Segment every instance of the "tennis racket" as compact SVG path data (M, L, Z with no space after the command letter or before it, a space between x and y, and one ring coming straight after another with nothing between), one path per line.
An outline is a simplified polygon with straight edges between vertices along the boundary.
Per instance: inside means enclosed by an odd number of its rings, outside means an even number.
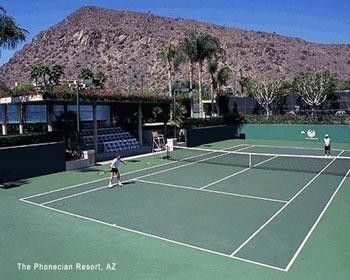
M104 176L105 174L110 172L110 169L106 170L102 170L98 171L98 176Z
M106 174L107 173L111 172L111 168L106 169L108 170L102 170L98 171L98 176L102 176ZM125 164L128 162L124 161L123 163Z

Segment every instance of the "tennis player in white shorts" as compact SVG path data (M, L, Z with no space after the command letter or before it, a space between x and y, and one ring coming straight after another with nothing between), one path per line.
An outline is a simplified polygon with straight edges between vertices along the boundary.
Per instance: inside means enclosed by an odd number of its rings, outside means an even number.
M325 134L325 136L323 140L324 144L325 157L329 157L330 159L331 155L331 140L328 134Z

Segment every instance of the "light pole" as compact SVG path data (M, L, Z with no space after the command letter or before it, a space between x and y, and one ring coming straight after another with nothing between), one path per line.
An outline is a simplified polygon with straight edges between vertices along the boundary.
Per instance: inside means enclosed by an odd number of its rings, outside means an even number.
M177 88L176 85L173 91L173 111L172 109L173 116L174 132L174 136L175 140L177 138L177 134L175 121L176 115L176 94Z
M76 112L77 120L76 118L77 126L77 134L78 142L77 145L79 155L81 151L80 142L80 96L79 81L77 81L76 94Z

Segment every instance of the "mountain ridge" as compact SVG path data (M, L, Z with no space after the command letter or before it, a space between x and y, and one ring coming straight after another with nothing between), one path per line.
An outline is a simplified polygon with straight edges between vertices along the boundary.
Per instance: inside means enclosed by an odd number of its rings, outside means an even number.
M306 70L322 70L327 69L336 74L343 79L350 79L350 44L322 44L310 42L301 39L273 33L246 30L233 27L226 27L215 24L189 19L163 17L145 13L114 10L90 6L80 8L61 21L38 34L11 58L9 62L0 67L0 82L11 85L17 82L32 82L29 76L31 64L58 64L66 66L64 79L78 79L81 68L89 67L94 71L106 72L107 78L107 86L124 90L130 90L139 89L141 85L140 78L142 71L144 78L145 88L163 91L167 86L166 64L158 56L168 41L179 42L188 30L197 30L201 32L206 32L219 38L225 51L225 64L233 70L233 75L228 84L233 87L241 69L245 75L257 78L276 78L291 79L297 74ZM174 79L188 80L187 66L185 63ZM210 77L206 74L203 80L208 81Z

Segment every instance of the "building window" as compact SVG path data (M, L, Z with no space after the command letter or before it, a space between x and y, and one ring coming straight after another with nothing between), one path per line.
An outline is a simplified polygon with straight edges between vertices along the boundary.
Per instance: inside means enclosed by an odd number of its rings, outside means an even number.
M104 121L109 121L110 119L110 106L108 105L97 105L96 112L97 120Z
M13 124L19 123L19 105L9 104L8 107L8 123Z
M25 109L26 117L26 123L46 123L47 120L46 115L46 105L26 105Z
M54 105L53 108L53 121L55 121L60 117L63 112L64 114L64 106L62 105Z

